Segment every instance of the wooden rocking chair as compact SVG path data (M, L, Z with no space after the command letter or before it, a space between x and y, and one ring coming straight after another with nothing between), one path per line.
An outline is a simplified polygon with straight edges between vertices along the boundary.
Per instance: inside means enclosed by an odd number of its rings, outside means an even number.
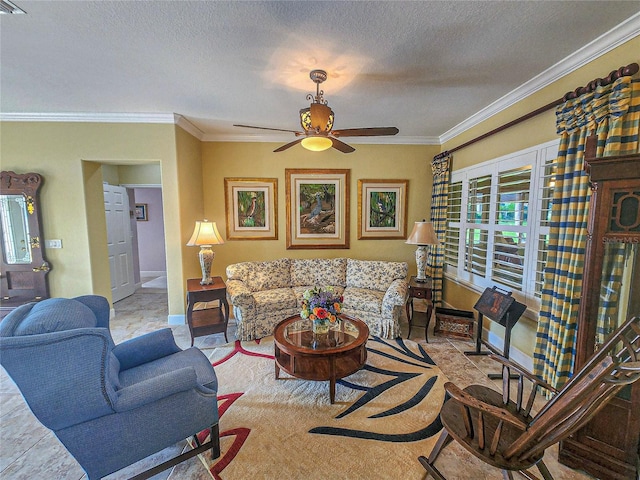
M513 479L512 471L518 471L527 479L538 480L527 469L535 465L545 480L554 480L542 459L546 449L567 437L583 426L612 398L624 387L640 379L640 317L633 317L618 328L582 368L558 391L505 358L493 355L492 357L503 364L503 395L488 387L473 385L461 390L449 381L444 386L451 398L443 405L440 415L444 429L428 459L421 455L418 460L435 479L446 480L434 464L441 450L453 439L481 460L502 470L504 479ZM545 388L557 394L532 418L531 413L538 387ZM515 401L511 399L511 376L514 372L518 375ZM524 403L528 383L525 379L530 380L531 388Z

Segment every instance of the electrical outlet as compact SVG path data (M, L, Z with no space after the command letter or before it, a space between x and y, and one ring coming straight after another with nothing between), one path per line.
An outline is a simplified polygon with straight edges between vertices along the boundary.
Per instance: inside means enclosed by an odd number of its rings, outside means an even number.
M62 240L60 239L54 239L50 240L46 240L45 243L45 247L48 248L57 249L61 249L62 247Z

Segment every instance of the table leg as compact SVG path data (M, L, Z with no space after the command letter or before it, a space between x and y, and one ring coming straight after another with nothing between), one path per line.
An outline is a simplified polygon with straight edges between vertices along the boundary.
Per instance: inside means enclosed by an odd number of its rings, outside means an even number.
M330 362L330 383L329 387L330 391L330 403L334 405L335 399L336 374L335 367L335 358L331 357Z
M426 343L429 343L428 338L428 330L433 310L433 304L429 303L426 314L427 315L426 319L425 328L425 337Z
M330 379L330 403L333 404L335 403L335 379L331 378L333 379Z
M412 297L408 299L406 306L406 311L408 323L409 325L409 329L407 338L410 338L411 328L412 330L413 310L413 299Z

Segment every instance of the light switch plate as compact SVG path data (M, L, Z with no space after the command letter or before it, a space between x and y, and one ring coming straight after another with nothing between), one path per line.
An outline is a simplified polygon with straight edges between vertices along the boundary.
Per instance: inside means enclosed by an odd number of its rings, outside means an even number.
M62 248L62 240L60 239L52 239L50 240L46 240L45 243L45 247L47 248L60 249Z

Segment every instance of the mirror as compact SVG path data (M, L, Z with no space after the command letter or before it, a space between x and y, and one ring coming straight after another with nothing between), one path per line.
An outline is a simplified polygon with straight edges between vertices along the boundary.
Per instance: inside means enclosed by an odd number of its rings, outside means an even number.
M31 250L30 246L26 198L22 195L0 195L0 230L2 237L2 249L4 260L7 264L30 264L32 260Z
M0 279L0 318L21 304L40 300L50 297L46 277L50 268L44 257L41 239L41 227L38 191L42 184L42 177L36 173L17 174L10 171L1 171L0 176L0 244L2 248Z

